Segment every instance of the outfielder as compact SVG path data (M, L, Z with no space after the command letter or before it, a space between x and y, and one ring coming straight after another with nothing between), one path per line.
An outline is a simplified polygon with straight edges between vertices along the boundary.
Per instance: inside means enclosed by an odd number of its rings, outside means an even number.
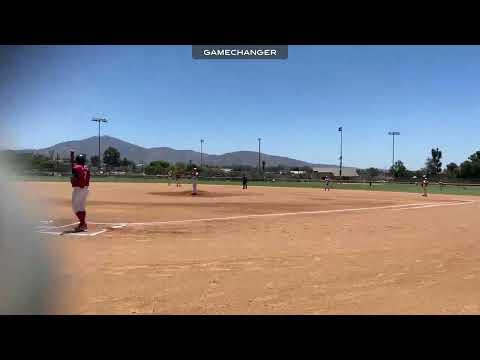
M325 179L325 184L324 191L330 190L329 184L330 182L330 180L328 176L326 176Z
M198 172L196 167L195 167L192 172L192 195L197 195L197 181L199 173Z
M89 191L90 171L85 164L86 160L86 156L84 154L80 154L75 157L75 162L72 161L72 171L71 184L73 189L72 194L72 207L73 211L79 220L79 225L74 230L79 232L87 230L86 215L86 202ZM73 160L73 152L71 152L71 160Z
M176 187L181 187L181 183L180 180L181 176L179 172L177 172L175 173Z
M248 184L248 180L245 174L244 174L242 178L243 189L247 189L248 185L247 182Z
M443 191L443 189L445 185L442 181L439 181L440 191Z

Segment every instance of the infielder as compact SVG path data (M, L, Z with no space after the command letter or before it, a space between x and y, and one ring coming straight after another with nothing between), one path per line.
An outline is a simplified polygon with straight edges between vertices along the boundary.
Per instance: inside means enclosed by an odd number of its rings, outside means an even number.
M248 185L247 186L248 180L245 174L244 174L242 178L243 189L247 189Z
M197 195L197 181L199 173L198 172L196 167L195 167L192 172L192 195Z
M325 179L325 184L324 191L330 190L329 184L330 182L330 180L328 176L326 176Z
M85 164L86 160L86 156L83 154L78 154L72 164L72 171L71 184L73 189L72 194L72 207L73 211L79 220L79 225L74 230L79 232L87 230L86 215L86 202L89 191L90 171ZM71 154L71 158L73 158L73 151Z
M176 172L175 175L176 183L176 187L181 187L180 176L181 178L181 176L179 172Z
M443 189L445 185L442 181L439 181L440 191L443 191Z
M421 185L423 189L423 193L422 197L423 196L427 197L427 192L428 182L426 174L425 176L424 174L423 179Z
M172 170L169 170L168 173L168 186L170 186L173 174Z

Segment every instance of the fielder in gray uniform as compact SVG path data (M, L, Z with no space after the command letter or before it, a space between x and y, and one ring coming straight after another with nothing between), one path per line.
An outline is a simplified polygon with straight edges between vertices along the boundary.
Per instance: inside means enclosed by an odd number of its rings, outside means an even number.
M328 176L326 176L324 182L325 180L325 184L324 191L329 191L330 189L330 180Z
M192 172L192 195L197 195L197 183L199 172L198 174L197 168L194 168Z
M422 196L427 197L427 188L429 183L428 182L427 176L425 175L424 174L423 179L421 184L421 186L422 184L423 192Z

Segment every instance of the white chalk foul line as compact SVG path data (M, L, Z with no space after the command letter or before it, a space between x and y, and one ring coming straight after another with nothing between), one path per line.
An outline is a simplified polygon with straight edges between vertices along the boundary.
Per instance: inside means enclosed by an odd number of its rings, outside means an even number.
M119 225L119 224L131 226L148 226L176 224L199 222L224 221L228 220L249 219L254 218L287 216L300 215L305 215L324 214L333 213L350 212L370 210L391 209L414 207L420 208L418 203L413 204L391 205L385 206L371 207L340 209L294 212L260 214L242 215L226 217L205 218L181 220L161 221L143 222L121 223L109 223L91 222L89 223L100 225ZM433 203L421 204L422 207L432 205L441 206L462 205L472 203L475 201L464 201L466 202L452 203Z
M429 208L433 207L450 206L464 205L473 203L475 201L462 201L464 202L450 203L442 203L428 204L424 204L417 206L413 207L409 207L397 209L392 209L396 211L414 209Z

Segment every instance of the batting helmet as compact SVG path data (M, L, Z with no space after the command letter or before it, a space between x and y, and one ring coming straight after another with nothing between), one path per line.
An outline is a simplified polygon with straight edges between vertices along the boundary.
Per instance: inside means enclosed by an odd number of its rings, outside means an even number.
M86 161L86 156L84 154L80 154L76 156L75 161L78 164L85 165Z

